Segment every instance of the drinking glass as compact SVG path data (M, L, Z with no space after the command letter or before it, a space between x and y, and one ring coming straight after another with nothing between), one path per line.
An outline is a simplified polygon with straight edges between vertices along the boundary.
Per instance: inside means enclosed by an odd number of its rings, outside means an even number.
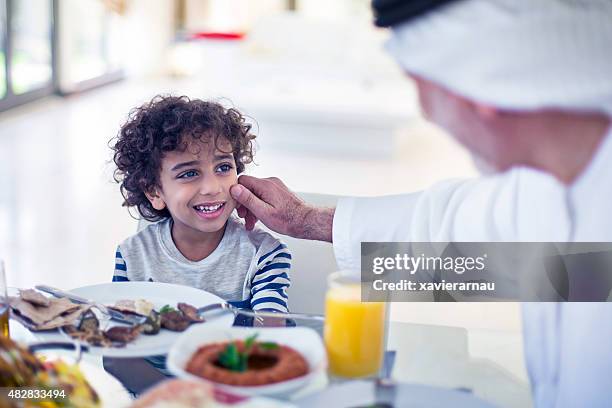
M328 355L330 373L336 377L355 378L374 376L380 370L383 359L385 332L385 303L379 302L361 302L361 285L358 275L341 271L330 275L326 297L324 337Z
M5 272L4 261L0 259L0 335L5 337L9 337L9 316L10 312L9 301L7 291L6 276Z

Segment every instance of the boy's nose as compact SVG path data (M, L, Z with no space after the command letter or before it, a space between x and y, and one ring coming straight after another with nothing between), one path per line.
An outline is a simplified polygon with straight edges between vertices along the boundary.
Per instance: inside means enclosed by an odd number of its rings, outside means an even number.
M200 185L199 193L202 195L215 195L221 192L221 184L217 181L215 177L210 177L204 179Z

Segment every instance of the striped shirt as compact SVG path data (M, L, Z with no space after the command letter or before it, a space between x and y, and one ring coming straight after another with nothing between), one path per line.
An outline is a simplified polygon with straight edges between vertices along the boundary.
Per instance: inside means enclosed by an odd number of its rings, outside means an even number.
M176 247L171 236L172 218L166 219L148 226L119 245L116 251L113 281L148 281L180 284L208 291L241 308L284 312L288 312L288 302L287 289L290 285L289 270L291 266L291 255L285 244L267 232L257 228L247 232L242 221L235 217L230 217L220 244L208 257L199 261L191 261L184 257Z

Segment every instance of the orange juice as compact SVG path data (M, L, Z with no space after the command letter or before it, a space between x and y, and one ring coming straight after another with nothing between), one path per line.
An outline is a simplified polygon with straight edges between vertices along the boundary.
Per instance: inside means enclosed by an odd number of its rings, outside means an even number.
M385 303L361 303L360 298L360 287L358 283L335 286L331 286L326 295L326 304L324 336L329 362L329 368L332 375L353 378L370 376L376 374L381 366L384 348L384 335Z
M5 270L4 261L0 258L0 335L5 337L9 337L9 317L10 313L9 300L7 293L6 277Z
M9 337L9 307L0 303L0 336Z

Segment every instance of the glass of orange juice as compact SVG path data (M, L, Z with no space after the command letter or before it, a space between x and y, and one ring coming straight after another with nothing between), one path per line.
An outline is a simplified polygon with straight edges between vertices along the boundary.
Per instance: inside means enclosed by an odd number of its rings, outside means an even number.
M361 302L361 284L358 275L342 271L331 274L329 278L329 285L326 297L324 336L325 343L328 355L330 373L335 376L349 378L355 378L373 376L380 370L383 358L385 330L385 303L377 302Z
M4 261L0 258L0 336L9 337L9 316L10 312L9 301L7 291L6 278L5 274Z

